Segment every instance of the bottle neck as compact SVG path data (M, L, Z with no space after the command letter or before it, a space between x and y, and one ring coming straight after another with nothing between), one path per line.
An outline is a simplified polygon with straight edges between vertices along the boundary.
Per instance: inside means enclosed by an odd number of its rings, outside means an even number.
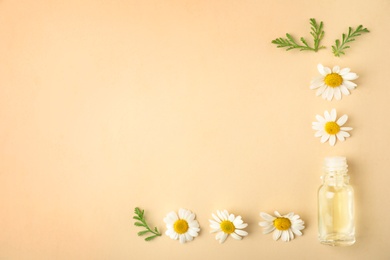
M343 168L345 169L327 169L325 170L325 174L322 176L323 184L330 186L338 186L345 185L349 184L349 181L350 177L349 177L347 169Z

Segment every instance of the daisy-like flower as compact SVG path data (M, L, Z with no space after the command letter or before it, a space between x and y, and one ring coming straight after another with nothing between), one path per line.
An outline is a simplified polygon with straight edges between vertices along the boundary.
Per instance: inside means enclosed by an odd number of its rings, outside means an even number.
M332 70L328 67L324 67L322 64L318 64L317 68L321 76L320 76L311 81L310 89L317 89L316 95L321 97L329 101L335 97L336 100L340 100L342 98L342 94L345 95L349 95L351 90L355 89L357 85L350 80L356 80L359 76L355 73L350 72L350 68L344 68L342 69L338 66L334 66Z
M248 226L248 224L244 223L240 215L236 217L232 214L229 214L227 210L217 211L217 215L212 214L213 219L209 220L210 222L210 226L212 229L210 233L218 232L216 236L216 241L217 239L219 243L223 243L230 234L234 239L241 240L243 237L248 235L248 233L242 229Z
M327 111L324 112L324 117L320 116L321 115L316 115L317 122L312 122L312 128L318 131L315 133L315 137L321 137L321 143L324 143L329 140L329 145L334 146L337 140L344 141L346 137L348 137L351 135L347 131L351 130L354 128L342 126L347 122L348 116L346 115L341 116L336 122L337 115L336 110L332 109L330 113Z
M188 241L192 241L194 237L197 237L200 230L198 221L194 219L196 215L189 210L183 209L179 209L178 215L173 211L167 214L167 216L163 219L166 224L167 230L165 233L166 235L175 240L179 239L180 243L184 243Z
M259 222L259 224L263 229L263 234L267 234L273 231L273 238L276 242L280 237L285 243L294 239L294 234L300 236L302 235L301 229L302 231L304 228L304 222L301 220L299 215L296 215L292 212L282 216L278 211L274 211L276 217L263 212L260 213L260 216L266 221Z

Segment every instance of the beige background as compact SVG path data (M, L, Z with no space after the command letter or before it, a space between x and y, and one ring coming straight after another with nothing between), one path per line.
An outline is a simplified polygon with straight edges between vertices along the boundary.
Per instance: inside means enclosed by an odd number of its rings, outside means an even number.
M390 57L389 52L390 0L305 1L215 1L58 0L13 1L1 0L0 8L0 259L314 259L390 259L388 235L390 230L389 171L389 83ZM349 161L352 182L356 191L357 219L357 242L353 247L335 248L320 245L317 240L316 197L323 157L332 155L346 155ZM198 239L183 245L164 236L147 243L135 234L141 229L133 226L133 209L137 206L144 208L149 223L165 232L163 219L168 212L183 207L195 212L202 228ZM318 75L316 65L349 67L360 75L357 89L340 101L325 102L309 89L311 79ZM289 243L274 242L271 235L263 235L258 224L260 211L287 213L294 210L306 223L305 234ZM316 115L332 108L349 115L348 125L353 127L352 137L334 147L319 142L310 126ZM326 50L315 53L278 50L270 41L288 32L310 39L310 17L324 22ZM221 246L209 232L208 220L217 209L226 209L242 217L248 224L249 236L240 242L230 238ZM356 27L359 23L372 30L352 44L345 57L335 58L331 52L331 44L350 26Z

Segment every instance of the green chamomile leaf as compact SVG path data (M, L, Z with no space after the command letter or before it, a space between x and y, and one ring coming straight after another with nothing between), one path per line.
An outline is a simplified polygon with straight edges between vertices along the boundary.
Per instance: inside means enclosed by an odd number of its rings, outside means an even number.
M134 213L135 211L135 214L142 218L144 211L137 207L136 206Z
M135 222L134 225L137 226L141 226L139 227L143 226L141 227L145 226L143 223L139 222Z
M157 237L157 235L155 235L145 238L145 241L149 241Z
M300 37L300 42L302 43L297 42L291 35L291 34L286 33L286 38L284 38L280 37L272 41L272 43L277 45L277 48L286 48L286 51L293 49L298 49L301 51L312 51L316 52L321 49L325 48L324 46L320 46L320 42L322 39L324 35L323 27L323 23L322 21L318 24L316 20L313 18L311 18L310 21L311 26L311 30L310 34L312 35L314 42L313 47L309 45L306 39L302 37Z
M150 232L147 230L143 230L145 231L141 231L137 233L139 237L140 236L144 235Z
M134 211L134 213L137 215L133 216L133 219L138 220L133 224L136 226L143 227L147 229L145 230L137 232L138 236L142 236L146 234L151 233L152 235L146 238L145 237L145 241L149 241L153 239L158 236L161 236L161 234L156 227L153 229L150 228L145 219L144 214L144 210L139 209L141 208L136 207Z
M354 39L359 36L363 33L368 33L369 31L368 29L363 27L363 25L359 25L354 31L351 26L350 28L349 26L348 33L349 34L342 34L342 40L336 39L335 41L335 45L332 46L332 50L333 54L337 57L340 57L341 55L345 55L345 50L351 47L347 44L356 40Z
M141 220L141 218L137 216L133 216L133 219L138 220L142 221Z

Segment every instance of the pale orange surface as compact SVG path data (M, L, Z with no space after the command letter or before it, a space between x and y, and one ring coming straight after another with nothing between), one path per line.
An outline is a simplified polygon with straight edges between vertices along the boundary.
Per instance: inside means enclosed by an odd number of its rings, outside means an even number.
M390 166L389 109L390 33L390 0L305 1L200 1L180 0L154 1L116 0L18 1L2 0L0 7L0 259L216 259L390 259L388 236L390 228L389 172ZM317 240L316 192L319 185L323 157L333 155L346 155L350 166L351 182L356 192L357 222L357 242L353 247L335 248L321 245ZM182 245L164 235L147 243L136 235L140 228L133 226L133 211L136 206L143 208L150 224L165 232L163 219L168 212L183 207L194 211L201 226L200 235L193 242ZM309 89L310 81L318 75L318 65L349 67L361 77L355 81L359 87L340 101L329 102L315 96L315 92ZM258 223L260 210L271 213L275 210L299 214L306 224L304 235L288 243L272 241L272 235L263 235ZM316 115L332 108L349 115L348 125L354 128L348 140L333 147L319 142L310 126ZM224 209L241 216L248 224L249 236L240 241L230 238L221 246L210 232L208 220L217 209ZM312 17L324 22L326 50L315 52L284 51L271 44L271 40L289 33L311 39L309 21ZM331 52L331 45L350 26L355 27L362 24L372 32L359 37L342 58L335 58Z

